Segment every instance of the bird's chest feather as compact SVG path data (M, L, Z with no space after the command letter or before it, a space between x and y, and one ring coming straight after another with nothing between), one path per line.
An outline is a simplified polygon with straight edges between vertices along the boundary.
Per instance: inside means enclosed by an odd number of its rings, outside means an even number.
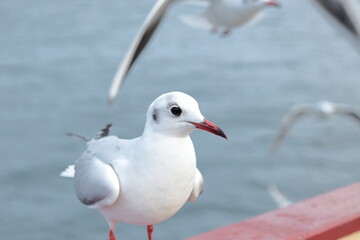
M226 1L214 1L212 5L208 8L208 19L216 25L222 25L230 27L241 25L252 19L258 13L258 9L252 6L244 6L244 4L238 1Z
M192 190L196 171L196 162L195 153L192 144L170 144L163 144L159 147L152 145L148 150L145 146L141 151L142 156L131 156L133 160L138 162L115 162L113 167L117 168L120 184L120 195L116 203L107 214L111 215L113 219L130 223L142 225L163 221L179 210L187 200ZM177 149L172 148L177 145Z
M144 156L138 156L133 159L138 159L141 163L135 165L137 166L131 169L134 171L134 176L142 176L142 179L138 179L140 188L147 188L157 192L162 192L170 194L172 192L183 191L187 191L190 183L192 183L194 178L196 167L196 159L194 150L192 144L184 143L179 143L175 144L170 142L166 142L141 151Z

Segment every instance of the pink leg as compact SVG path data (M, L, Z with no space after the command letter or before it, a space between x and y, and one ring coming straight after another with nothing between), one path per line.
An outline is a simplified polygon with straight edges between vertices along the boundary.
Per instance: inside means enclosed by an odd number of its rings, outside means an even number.
M152 240L152 236L154 228L154 226L153 225L149 225L147 226L148 238L150 240Z
M231 33L231 29L229 28L228 28L223 32L223 36L226 36L230 34Z
M109 240L116 240L115 234L114 234L113 230L110 230L109 233Z

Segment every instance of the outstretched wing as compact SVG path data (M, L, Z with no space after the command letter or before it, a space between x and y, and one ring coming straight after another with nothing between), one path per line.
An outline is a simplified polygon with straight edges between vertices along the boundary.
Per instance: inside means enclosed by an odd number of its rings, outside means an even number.
M192 191L188 199L189 202L193 202L203 193L204 189L204 181L203 177L201 173L197 168L196 171L194 182L194 186Z
M118 177L112 166L109 164L105 163L94 154L90 151L86 151L76 163L75 166L75 191L78 198L82 203L91 208L99 208L110 205L114 203L118 197L120 192L120 186Z
M311 112L312 110L311 106L309 105L294 105L290 110L288 114L283 118L281 126L277 136L276 137L273 141L270 148L270 151L273 152L276 150L284 138L288 130L292 125L298 118Z
M349 115L350 116L356 120L360 123L360 117L359 113L353 112L346 112L345 114Z
M335 105L336 113L338 114L342 114L348 116L349 116L360 123L360 110L357 106L349 105L337 104Z
M109 102L111 103L115 99L122 84L129 71L136 60L148 43L155 31L159 25L166 11L171 4L175 0L158 0L154 7L152 9L134 40L133 41L124 58L120 65L114 78L110 89L109 96Z
M358 0L315 0L315 2L319 4L329 15L335 19L346 29L356 37L360 37L360 16L358 15L360 10L360 5Z

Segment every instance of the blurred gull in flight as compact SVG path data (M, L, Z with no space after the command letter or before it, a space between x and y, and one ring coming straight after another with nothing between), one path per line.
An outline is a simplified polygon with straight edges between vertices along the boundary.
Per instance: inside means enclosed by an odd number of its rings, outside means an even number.
M152 102L148 109L145 127L142 136L130 140L120 139L115 136L108 136L110 125L103 129L97 137L87 141L87 149L75 163L75 167L71 166L60 175L75 178L75 189L78 199L90 208L98 209L106 219L110 227L109 240L116 240L114 232L117 222L147 226L149 240L152 240L153 225L163 221L175 214L187 201L194 202L203 191L204 184L202 175L196 166L196 159L194 147L189 134L198 128L220 136L226 138L224 132L217 126L204 118L195 99L186 94L179 92L173 92L162 95Z
M359 44L360 38L360 0L312 0L315 2L330 16L338 22L340 26L342 26L349 33L356 38Z
M270 196L277 205L279 208L283 208L288 206L294 203L287 199L287 197L285 197L283 193L281 193L277 186L274 184L268 184L267 186L267 190Z
M204 13L191 19L189 17L185 21L193 23L197 22L200 25L208 25L214 30L223 29L225 34L229 33L232 28L241 26L250 21L267 6L278 6L278 3L274 0L196 0L199 1L204 1L208 3L208 7ZM125 78L129 72L132 66L146 46L160 23L166 12L173 3L182 2L187 0L158 0L150 12L135 38L131 44L117 71L112 83L109 94L109 102L112 103L116 97L121 86Z
M294 105L283 119L282 122L281 127L279 131L277 136L272 143L270 150L275 151L278 147L282 141L286 134L288 130L296 120L303 116L310 115L314 115L320 119L326 119L336 114L344 115L349 116L354 119L360 122L360 110L358 107L349 105L337 104L327 101L321 101L314 104L298 104Z

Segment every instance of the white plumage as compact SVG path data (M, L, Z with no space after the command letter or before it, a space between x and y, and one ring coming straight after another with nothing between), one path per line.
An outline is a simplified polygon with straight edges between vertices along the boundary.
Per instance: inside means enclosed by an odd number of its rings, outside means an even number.
M196 159L194 147L189 134L197 128L202 129L226 138L222 130L212 123L204 118L199 109L197 102L191 96L178 92L173 92L159 96L149 107L144 131L141 137L129 140L120 139L115 136L104 136L98 139L93 139L87 142L88 146L86 150L75 164L75 191L80 201L89 207L98 209L108 221L110 228L110 239L116 239L113 232L117 222L148 226L149 240L152 235L152 225L165 220L173 215L184 205L187 200L194 202L203 191L204 184L202 175L196 167ZM64 176L70 176L72 171L65 171Z
M278 3L274 0L195 0L197 1L206 2L208 6L202 15L193 17L183 17L183 20L191 25L201 27L206 27L214 30L220 30L227 34L233 29L231 28L242 26L255 18L259 12L267 6L278 6ZM114 77L109 93L109 102L113 102L117 95L119 90L131 68L152 37L152 36L161 22L165 14L170 7L174 3L186 1L187 0L158 0L146 18L137 35L131 44L124 57Z

